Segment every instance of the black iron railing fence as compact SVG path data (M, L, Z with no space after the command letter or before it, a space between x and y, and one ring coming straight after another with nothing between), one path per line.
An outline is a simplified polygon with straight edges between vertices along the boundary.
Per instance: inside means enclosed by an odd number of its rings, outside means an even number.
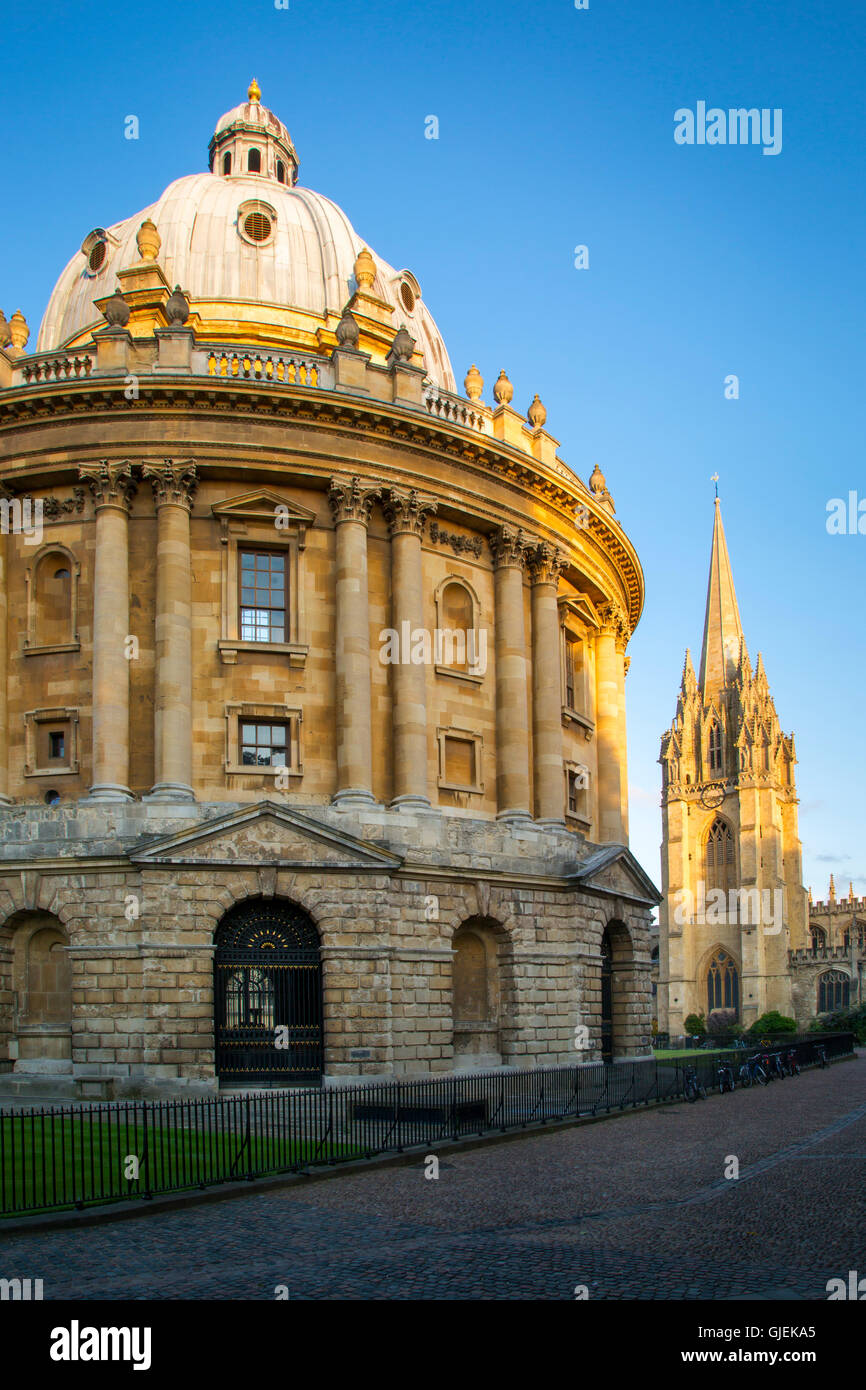
M0 1110L0 1215L39 1213L157 1195L327 1165L475 1134L480 1135L673 1099L683 1094L685 1069L693 1065L706 1088L714 1086L720 1057L741 1058L751 1054L740 1049L681 1060L648 1058L610 1064L597 1063L508 1072L472 1073L436 1078L306 1090L289 1090L200 1100L61 1106L31 1110ZM821 1064L821 1048L827 1061L852 1053L853 1034L841 1033L786 1040L785 1050L796 1049L801 1068Z

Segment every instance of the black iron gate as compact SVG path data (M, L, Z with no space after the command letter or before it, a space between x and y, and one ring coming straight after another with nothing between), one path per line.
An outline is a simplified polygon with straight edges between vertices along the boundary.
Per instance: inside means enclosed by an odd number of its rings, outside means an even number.
M323 1065L322 989L319 939L315 924L301 908L280 899L253 898L231 908L217 931L214 974L216 1069L221 1081L278 1085L320 1085Z
M602 935L601 950L602 963L601 974L601 1041L603 1062L611 1062L613 1058L613 994L612 989L613 955L609 934L606 930Z

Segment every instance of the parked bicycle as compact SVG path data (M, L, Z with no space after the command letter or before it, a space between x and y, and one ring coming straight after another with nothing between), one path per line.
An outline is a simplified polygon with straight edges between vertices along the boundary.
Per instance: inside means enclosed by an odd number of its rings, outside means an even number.
M785 1066L790 1076L800 1075L800 1066L796 1049L790 1049L786 1055L785 1060Z
M787 1074L780 1051L769 1055L769 1075L773 1078L784 1079Z
M766 1085L768 1079L761 1062L760 1054L756 1053L745 1061L739 1069L739 1082L744 1087L750 1087L754 1084Z
M827 1067L828 1063L825 1046L822 1044L816 1044L815 1049L817 1065L818 1064L822 1070Z
M720 1094L724 1094L726 1091L733 1092L735 1089L735 1079L732 1065L727 1061L721 1060L718 1065L718 1085Z
M684 1086L683 1093L686 1100L693 1103L700 1098L706 1099L706 1091L701 1083L694 1065L687 1065L684 1069Z

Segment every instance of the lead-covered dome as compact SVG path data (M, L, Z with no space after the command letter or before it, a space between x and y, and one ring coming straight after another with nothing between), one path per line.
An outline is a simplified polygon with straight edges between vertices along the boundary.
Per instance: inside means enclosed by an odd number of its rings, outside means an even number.
M97 305L117 288L117 272L140 263L142 224L153 223L159 247L156 259L169 284L181 286L188 298L201 340L296 346L315 352L328 342L347 302L356 289L355 262L366 245L343 212L331 199L296 184L298 163L289 132L280 120L256 99L260 93L253 82L249 100L222 116L210 144L211 172L188 175L173 181L153 204L121 222L91 231L62 273L51 296L38 335L37 352L82 346L106 323ZM368 291L393 309L393 331L405 323L431 379L449 391L456 388L445 344L422 299L419 283L410 271L398 270L371 251L376 276Z

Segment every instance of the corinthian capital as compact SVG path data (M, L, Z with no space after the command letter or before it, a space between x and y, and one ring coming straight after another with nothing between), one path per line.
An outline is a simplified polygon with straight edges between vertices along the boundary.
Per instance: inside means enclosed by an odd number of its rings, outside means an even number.
M556 584L567 558L564 552L547 542L542 542L533 548L528 555L528 565L532 584Z
M381 486L372 481L354 476L350 478L332 478L329 489L328 498L335 523L351 520L368 525L373 501L381 495Z
M602 624L602 630L614 634L619 649L624 650L631 634L631 630L626 613L619 601L613 600L605 603L598 608Z
M438 503L431 498L424 496L414 489L388 488L383 505L391 536L407 532L422 537L427 517L437 511Z
M525 567L529 543L522 529L515 529L507 525L503 525L487 537L489 542L493 556L495 568L510 566Z
M145 463L142 467L142 475L151 481L157 507L169 504L183 505L190 510L198 484L195 460L174 461L169 458L155 464Z
M128 460L114 461L103 460L90 464L84 464L79 467L79 477L88 483L92 491L95 507L111 505L121 506L129 510L137 489L137 485Z

